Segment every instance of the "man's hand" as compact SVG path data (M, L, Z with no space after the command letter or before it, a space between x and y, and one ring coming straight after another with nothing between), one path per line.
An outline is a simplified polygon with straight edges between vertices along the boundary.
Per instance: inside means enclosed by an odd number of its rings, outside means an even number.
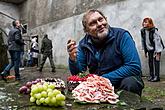
M67 43L67 51L69 55L69 57L72 61L76 61L77 51L76 41L71 39L69 39Z
M155 61L160 61L161 54L159 53L154 53L154 58L157 60Z

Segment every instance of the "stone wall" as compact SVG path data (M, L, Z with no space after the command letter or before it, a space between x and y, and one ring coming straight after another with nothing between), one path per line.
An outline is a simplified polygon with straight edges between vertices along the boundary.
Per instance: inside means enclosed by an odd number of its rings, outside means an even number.
M11 25L11 24L13 20L13 17L15 19L19 19L20 17L19 9L17 5L12 4L3 2L0 2L0 27L7 35L9 31L12 26ZM6 39L6 37L8 36L4 35L3 37L5 44L6 42L7 37Z
M20 6L21 16L21 20L28 23L29 27L30 28L34 28L38 26L63 19L74 16L74 15L78 15L82 13L88 9L91 8L97 8L102 5L107 4L111 4L115 3L119 1L124 1L122 0L27 0L21 5Z
M4 44L3 35L3 33L0 29L0 57L1 55L0 62L0 72L2 72L9 62L8 59L7 52L7 48Z

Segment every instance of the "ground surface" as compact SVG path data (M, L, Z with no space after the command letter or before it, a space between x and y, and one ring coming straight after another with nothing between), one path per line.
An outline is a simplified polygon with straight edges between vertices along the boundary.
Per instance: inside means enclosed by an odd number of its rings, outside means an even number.
M132 108L136 108L139 109L143 108L143 110L151 110L154 108L160 108L154 110L163 110L161 109L165 108L165 78L161 78L161 81L159 82L148 82L146 77L143 77L144 83L145 83L145 87L143 91L142 97L140 99L136 96L132 95L132 97L130 94L122 95L123 96L126 103L129 104L130 110L132 110ZM13 97L19 97L20 99L20 102L17 102L17 104L24 104L28 102L28 96L18 95L17 95L19 87L20 87L26 83L26 82L34 80L38 78L55 77L56 79L56 77L60 78L66 82L67 78L70 74L68 70L68 69L61 68L63 69L58 68L55 73L53 73L51 72L51 68L44 68L42 73L37 71L37 68L35 67L26 67L25 69L20 71L21 73L22 80L19 82L15 82L14 80L8 81L6 84L5 82L1 80L0 83L0 87L3 92L5 90L6 92L13 94L14 94ZM108 108L110 106L106 106L106 108L100 108L102 107L96 108L90 108L87 110L103 110ZM84 110L87 109L82 106L78 106L79 108L79 110ZM5 100L3 104L1 102L0 107L3 105L4 107L4 103L9 103ZM27 101L24 102L24 101L21 101L21 98L24 100L27 98ZM13 70L12 72L11 70L11 74L14 74ZM17 98L13 98L13 100L17 100ZM71 109L75 110L78 108L73 108ZM2 94L0 90L0 95ZM27 109L25 110L29 110L31 109ZM118 109L114 109L112 110L116 110ZM14 104L16 104L15 102ZM5 108L3 109L5 110ZM4 89L3 88L4 86Z

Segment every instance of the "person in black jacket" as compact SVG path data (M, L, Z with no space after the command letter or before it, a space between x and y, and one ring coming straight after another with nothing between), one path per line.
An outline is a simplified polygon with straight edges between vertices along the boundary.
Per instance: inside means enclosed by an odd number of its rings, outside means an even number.
M142 45L144 50L145 55L146 59L148 57L149 72L150 76L149 75L148 81L155 82L160 81L160 62L161 52L164 48L164 45L160 36L158 32L158 29L156 28L155 27L152 19L147 17L148 18L144 18L142 24L143 28L141 30Z
M40 66L39 70L41 73L45 62L48 56L52 69L52 72L56 72L55 69L55 65L54 64L52 51L53 45L52 47L52 42L49 38L48 40L48 36L49 35L45 34L43 39L42 40L41 48L41 52L43 55L43 56Z
M16 20L12 22L13 27L10 31L8 37L8 47L9 53L11 57L11 61L1 74L1 75L4 80L6 80L5 77L10 74L8 74L11 68L14 66L15 76L16 80L20 80L20 75L19 71L20 61L21 60L20 57L22 50L23 52L24 42L22 38L21 31L20 27L21 29L21 25L19 20Z

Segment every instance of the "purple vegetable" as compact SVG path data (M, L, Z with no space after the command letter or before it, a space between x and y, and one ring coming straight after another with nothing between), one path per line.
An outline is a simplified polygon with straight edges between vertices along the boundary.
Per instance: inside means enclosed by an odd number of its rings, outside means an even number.
M41 79L37 78L39 79L37 79L34 81L41 82Z
M26 85L28 88L31 88L32 84L32 82L27 82Z
M32 84L37 84L39 82L36 81L32 81Z
M27 86L22 86L19 90L20 93L26 93L28 88Z
M31 92L29 88L28 88L26 92L26 94L30 94L30 92Z

